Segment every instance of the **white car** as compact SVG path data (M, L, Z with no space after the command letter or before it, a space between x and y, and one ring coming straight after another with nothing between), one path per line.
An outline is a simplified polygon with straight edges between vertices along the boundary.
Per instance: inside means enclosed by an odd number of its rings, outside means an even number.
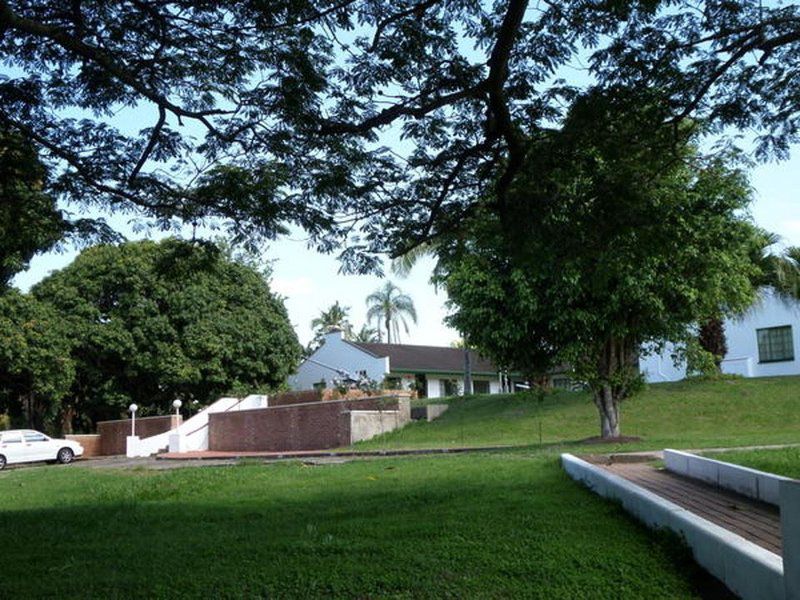
M8 464L45 461L51 461L66 464L83 455L84 449L81 444L68 440L51 438L42 433L32 430L11 430L7 431L0 431L0 471Z

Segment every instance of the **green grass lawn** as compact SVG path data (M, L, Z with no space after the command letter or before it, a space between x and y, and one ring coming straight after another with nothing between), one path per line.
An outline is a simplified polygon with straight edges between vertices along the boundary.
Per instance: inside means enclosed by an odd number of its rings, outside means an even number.
M13 470L0 475L0 528L5 549L0 586L1 598L64 597L183 597L498 598L696 598L704 588L684 549L673 539L653 535L629 519L618 506L599 499L567 478L553 456L519 452L363 461L337 465L305 466L298 463L179 469L168 471L131 471L49 467Z
M93 469L80 466L13 469L0 474L0 536L7 549L0 574L0 598L63 597L176 597L503 598L680 598L701 596L717 590L698 574L678 540L651 533L627 517L617 505L602 500L570 480L558 465L558 451L596 452L609 447L581 446L576 441L597 434L597 415L586 394L561 392L548 396L541 406L527 396L492 396L453 401L451 410L435 423L415 424L358 447L383 448L510 444L528 446L514 451L367 460L317 466L295 463L178 469L169 471ZM730 446L800 441L800 377L655 385L623 408L623 434L641 436L643 441L623 449ZM742 463L779 472L795 473L797 453L779 454L741 454Z
M642 442L625 446L625 450L642 449L719 447L785 443L800 443L800 377L771 378L681 382L651 385L639 395L623 403L621 423L623 435L642 437ZM450 399L451 408L438 420L431 423L415 423L401 430L358 444L358 449L413 448L444 446L522 445L539 444L540 438L544 444L568 444L599 434L598 414L587 392L563 392L550 393L540 405L532 395L520 394L509 396L477 396L470 399Z
M800 479L800 447L793 448L741 451L735 451L709 454L708 457L717 460L738 464L752 468L793 478Z

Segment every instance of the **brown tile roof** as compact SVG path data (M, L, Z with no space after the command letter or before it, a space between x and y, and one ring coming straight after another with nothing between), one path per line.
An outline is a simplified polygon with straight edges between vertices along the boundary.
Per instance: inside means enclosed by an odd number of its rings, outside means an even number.
M464 372L464 350L457 348L399 344L347 342L375 356L390 358L390 371L403 371L436 372L459 374ZM499 371L491 362L474 351L470 351L472 371L477 374L495 374Z

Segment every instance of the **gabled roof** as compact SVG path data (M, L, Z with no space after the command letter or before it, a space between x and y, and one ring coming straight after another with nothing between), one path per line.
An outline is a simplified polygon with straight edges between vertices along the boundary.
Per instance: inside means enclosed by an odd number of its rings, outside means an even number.
M348 343L377 357L389 357L390 372L434 372L460 374L464 372L464 350L458 348L416 345L350 342ZM471 365L473 373L480 374L495 374L499 371L492 362L473 351L470 351Z

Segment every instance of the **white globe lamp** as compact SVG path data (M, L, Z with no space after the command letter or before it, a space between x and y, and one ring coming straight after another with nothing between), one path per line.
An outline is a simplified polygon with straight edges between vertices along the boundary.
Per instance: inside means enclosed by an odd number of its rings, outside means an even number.
M138 404L133 403L129 406L129 410L131 414L131 436L135 436L135 416L138 409Z

